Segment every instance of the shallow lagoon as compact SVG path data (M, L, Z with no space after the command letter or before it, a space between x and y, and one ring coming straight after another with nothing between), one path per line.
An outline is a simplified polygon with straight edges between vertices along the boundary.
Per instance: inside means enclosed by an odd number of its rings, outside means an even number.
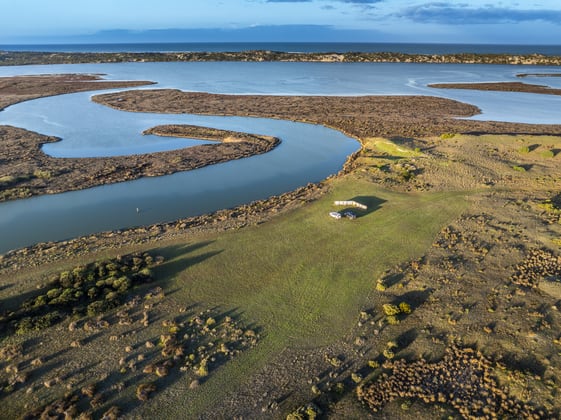
M227 117L173 116L172 120L164 118L165 122L172 122L196 124L237 131L246 131L277 136L283 141L279 146L265 154L162 177L147 178L61 194L42 196L0 204L0 252L44 241L59 240L100 231L156 223L210 212L218 209L232 207L292 190L309 182L317 182L340 170L347 157L359 148L359 143L339 132L322 126L287 121L252 118ZM82 145L81 138L71 133L75 142L62 151L69 150L73 156L76 150L86 151L89 156L93 148L79 149ZM143 117L139 114L132 114L110 110L114 113Z
M42 241L64 239L93 232L171 220L233 206L287 191L310 182L316 182L338 171L348 155L358 148L358 143L337 132L324 127L267 119L131 113L116 111L90 102L91 93L79 93L26 102L12 106L0 113L0 122L63 138L62 142L45 146L45 151L54 156L107 156L175 149L190 144L187 140L140 136L142 130L158 124L169 123L195 124L280 137L284 141L278 148L267 154L158 178L150 178L80 191L0 204L0 252ZM151 80L159 83L145 88L169 88L216 93L240 94L319 95L429 95L447 97L476 105L483 111L475 119L549 124L561 122L561 97L535 94L432 89L426 84L441 82L466 82L519 81L561 87L561 78L516 78L516 74L561 72L557 67L428 64L254 63L124 63L106 64L0 67L0 76L57 73L101 73L111 80Z

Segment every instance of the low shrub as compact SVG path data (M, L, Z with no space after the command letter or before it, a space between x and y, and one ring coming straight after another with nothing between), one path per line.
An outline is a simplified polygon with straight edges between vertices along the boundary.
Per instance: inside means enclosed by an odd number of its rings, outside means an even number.
M85 266L78 266L71 270L63 271L56 275L52 275L47 279L48 289L43 293L24 302L19 309L10 315L8 319L17 334L23 334L29 331L45 328L56 322L68 316L96 316L114 308L121 304L129 290L137 284L152 280L153 274L149 267L155 260L147 254L132 254L106 261L92 263Z

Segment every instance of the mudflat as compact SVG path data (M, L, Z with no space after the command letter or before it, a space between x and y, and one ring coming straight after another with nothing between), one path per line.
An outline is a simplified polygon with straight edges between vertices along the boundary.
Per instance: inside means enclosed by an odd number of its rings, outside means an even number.
M494 83L454 83L434 84L430 84L429 87L451 89L461 89L491 91L518 92L557 95L561 95L561 89L551 88L547 86L517 82L496 82Z

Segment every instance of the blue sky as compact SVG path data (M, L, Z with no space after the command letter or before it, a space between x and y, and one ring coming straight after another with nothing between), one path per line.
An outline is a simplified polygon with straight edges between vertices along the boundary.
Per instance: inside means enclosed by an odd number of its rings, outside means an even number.
M156 0L0 0L2 20L0 28L0 44L84 40L122 41L131 37L145 35L144 42L153 34L166 34L173 38L167 41L296 41L403 42L490 43L561 44L561 0L447 1L399 0Z

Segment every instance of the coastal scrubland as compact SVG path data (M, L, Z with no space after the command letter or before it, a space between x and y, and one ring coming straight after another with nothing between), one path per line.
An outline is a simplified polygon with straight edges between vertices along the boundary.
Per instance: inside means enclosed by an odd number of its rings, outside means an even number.
M475 107L437 98L344 98L225 96L162 90L100 95L93 100L127 111L191 112L283 118L325 124L356 137L362 146L338 175L298 192L206 216L139 229L107 233L58 244L39 245L3 255L0 261L1 348L0 355L3 411L13 417L51 413L111 418L121 415L131 418L351 418L557 418L561 410L558 397L561 372L561 204L560 127L458 120L453 117L474 115ZM335 200L355 200L367 205L367 210L353 209L357 219L330 219ZM97 309L88 314L90 288ZM182 127L167 127L164 131L182 134ZM59 316L43 318L57 309Z
M525 65L548 65L557 66L561 64L561 57L538 54L515 55L511 54L485 54L469 53L447 54L412 54L392 52L377 52L373 53L357 52L338 53L334 52L316 53L283 52L264 50L253 50L236 52L171 52L167 53L149 52L136 53L132 52L107 53L47 52L22 52L0 51L0 65L64 64L75 63L109 63L132 62L184 62L217 61L229 62L233 61L258 62L274 61L295 62L360 62L425 63L490 64Z

